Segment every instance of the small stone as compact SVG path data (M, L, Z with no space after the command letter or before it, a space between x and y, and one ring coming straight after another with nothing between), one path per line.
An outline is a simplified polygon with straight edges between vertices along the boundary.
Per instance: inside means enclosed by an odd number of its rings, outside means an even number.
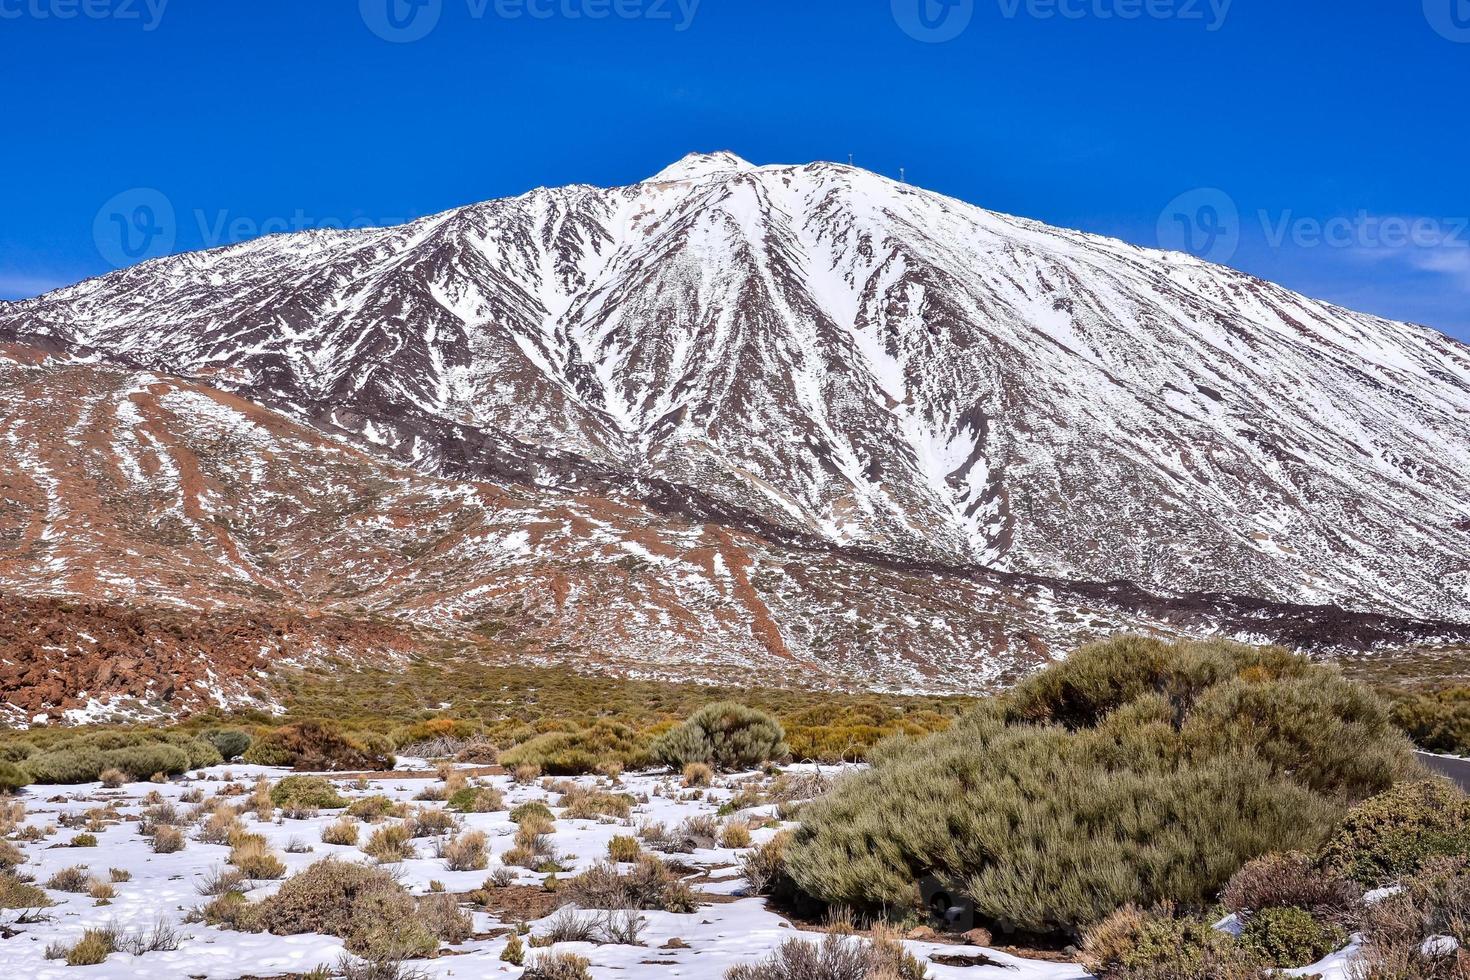
M993 942L993 938L991 932L985 928L977 927L963 933L962 937L967 944L976 946L987 947L991 946Z
M665 949L685 949L689 948L689 944L678 937L671 938L660 948Z
M919 926L910 930L905 934L905 938L911 940L931 940L935 939L937 935L934 929L928 926Z

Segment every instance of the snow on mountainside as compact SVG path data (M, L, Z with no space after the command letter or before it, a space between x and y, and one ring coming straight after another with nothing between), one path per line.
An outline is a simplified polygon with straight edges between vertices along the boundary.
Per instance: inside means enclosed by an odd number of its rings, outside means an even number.
M689 157L634 187L540 189L379 230L305 232L151 262L25 302L0 305L0 334L86 344L112 360L207 381L432 473L635 496L662 510L873 557L1091 582L1125 581L1161 593L1210 592L1465 623L1470 615L1470 349L1430 330L1342 310L1220 266L994 213L843 165L754 166L729 154Z

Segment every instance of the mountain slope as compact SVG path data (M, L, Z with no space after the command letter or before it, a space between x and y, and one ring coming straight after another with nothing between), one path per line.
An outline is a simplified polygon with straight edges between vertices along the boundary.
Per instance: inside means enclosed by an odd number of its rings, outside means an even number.
M1344 311L1219 266L993 213L844 166L758 167L724 154L691 157L634 187L542 189L381 230L307 232L155 261L0 310L0 334L88 345L109 359L208 381L433 474L632 496L662 511L870 557L1096 582L1122 581L1158 593L1208 592L1466 623L1470 614L1470 350L1430 330Z
M1124 586L1089 589L1002 573L852 559L835 550L794 549L730 527L659 513L631 498L431 477L384 461L236 396L157 372L121 369L34 346L0 345L0 566L0 688L9 721L58 710L92 718L105 706L142 717L200 707L269 701L269 676L282 666L322 662L396 664L446 648L495 662L568 664L582 670L667 678L932 691L974 691L1015 677L1080 643L1128 630L1175 636L1215 633L1308 646L1326 653L1470 635L1441 625L1197 596L1169 600Z

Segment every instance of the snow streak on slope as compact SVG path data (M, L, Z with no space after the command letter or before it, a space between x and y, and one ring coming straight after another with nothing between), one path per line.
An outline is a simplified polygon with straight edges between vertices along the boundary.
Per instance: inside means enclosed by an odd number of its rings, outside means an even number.
M634 187L542 189L381 230L308 232L152 262L0 310L0 331L91 345L108 357L208 380L436 474L638 494L660 507L874 555L1096 582L1125 581L1161 592L1204 591L1467 622L1470 605L1470 350L1432 331L1341 310L1225 268L994 213L844 166L757 167L725 154L691 157Z

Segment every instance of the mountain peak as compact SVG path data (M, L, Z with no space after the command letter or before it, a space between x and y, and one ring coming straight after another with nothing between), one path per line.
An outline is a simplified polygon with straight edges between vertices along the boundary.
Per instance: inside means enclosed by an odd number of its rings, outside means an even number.
M720 151L713 153L691 153L650 178L648 182L662 182L700 179L717 174L750 171L756 169L754 165L729 151Z

